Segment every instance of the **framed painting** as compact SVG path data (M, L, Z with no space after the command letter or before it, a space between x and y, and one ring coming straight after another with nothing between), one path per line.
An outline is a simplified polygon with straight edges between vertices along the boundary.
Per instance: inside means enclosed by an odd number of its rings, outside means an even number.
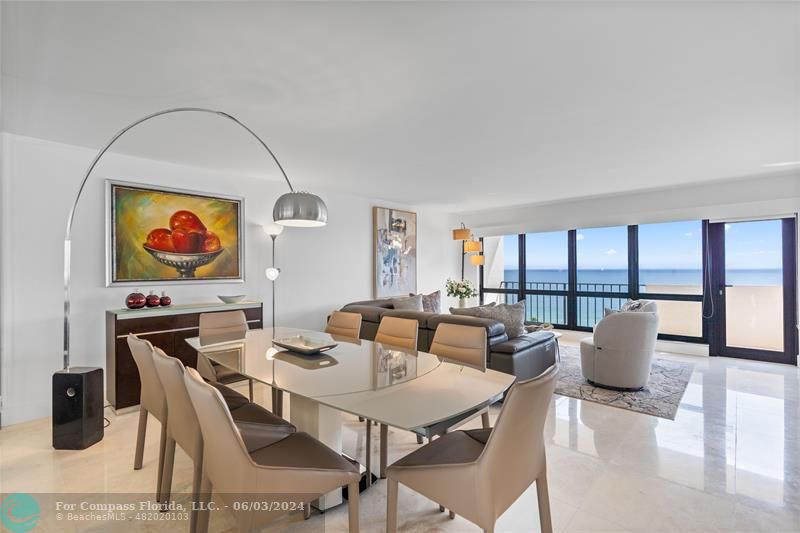
M374 233L374 291L376 297L407 296L411 293L416 293L417 285L417 230L416 213L383 207L373 207Z
M131 285L145 283L183 283L244 282L244 198L116 181L106 180L107 218L107 285Z

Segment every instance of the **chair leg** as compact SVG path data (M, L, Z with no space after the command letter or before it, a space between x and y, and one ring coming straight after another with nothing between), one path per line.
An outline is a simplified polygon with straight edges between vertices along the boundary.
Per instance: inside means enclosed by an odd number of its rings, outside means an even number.
M366 421L365 420L363 417L359 416L358 419L358 421L362 423Z
M349 526L349 533L359 533L359 483L355 482L348 485L348 504Z
M166 504L169 502L171 495L171 487L173 476L174 461L176 444L175 440L171 437L167 437L165 447L165 455L163 463L163 470L160 491L162 504Z
M455 518L455 514L451 509L449 512L449 519L453 520Z
M372 435L372 425L368 419L366 422L365 451L366 484L367 487L371 486L372 476L372 451L371 447Z
M252 379L250 379L249 381L248 379L249 393L249 399L251 403L254 401L254 383Z
M305 502L304 505L303 514L304 520L308 520L311 516L312 510L311 511L312 504L310 501L309 502Z
M161 491L162 487L165 453L166 453L167 437L166 422L162 422L161 427L161 431L158 466L156 493L156 501L161 502L162 501L162 493Z
M542 533L552 533L552 528L549 497L546 470L544 470L536 481L537 496L540 520L540 526Z
M487 411L483 412L481 416L482 421L482 425L484 429L488 429L491 427L490 422L489 414L488 409Z
M388 426L384 424L380 424L380 465L379 476L382 480L386 478L386 471L388 459Z
M388 479L387 486L387 511L386 515L387 519L386 529L387 533L396 533L397 529L397 518L398 496L398 481L393 479Z
M209 517L209 513L208 506L211 499L212 489L212 485L204 473L199 486L198 499L198 505L199 509L197 519L197 533L208 533Z
M423 442L423 437L417 434L416 439L417 444L422 444Z
M192 501L193 503L190 516L190 533L197 533L198 526L199 512L198 505L200 501L201 485L203 477L202 466L203 463L202 450L201 446L196 455L193 470L192 495Z
M134 469L137 470L142 469L144 447L145 441L148 413L144 407L140 407L135 454L134 465Z
M283 417L283 391L273 387L272 392L272 412L279 417Z
M439 506L439 512L444 512L446 510L444 506L440 505Z

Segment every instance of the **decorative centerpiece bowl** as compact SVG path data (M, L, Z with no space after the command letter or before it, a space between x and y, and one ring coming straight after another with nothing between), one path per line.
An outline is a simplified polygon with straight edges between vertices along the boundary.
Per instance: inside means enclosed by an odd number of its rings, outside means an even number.
M241 302L245 297L247 295L218 295L218 298L222 301L227 304L233 304Z
M195 269L210 263L218 257L225 249L221 249L212 252L186 253L169 252L158 250L143 244L143 248L153 257L158 261L165 265L175 268L178 273L180 278L195 278Z

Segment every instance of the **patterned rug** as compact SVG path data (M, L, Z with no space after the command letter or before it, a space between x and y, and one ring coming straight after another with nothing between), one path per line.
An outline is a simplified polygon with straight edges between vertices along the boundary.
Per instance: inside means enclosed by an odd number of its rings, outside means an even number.
M667 419L674 420L678 407L686 389L693 370L693 364L656 358L653 361L650 377L647 386L640 391L632 392L615 391L593 386L586 381L581 372L580 353L578 346L565 346L560 346L561 359L559 376L555 391L557 394L616 407Z

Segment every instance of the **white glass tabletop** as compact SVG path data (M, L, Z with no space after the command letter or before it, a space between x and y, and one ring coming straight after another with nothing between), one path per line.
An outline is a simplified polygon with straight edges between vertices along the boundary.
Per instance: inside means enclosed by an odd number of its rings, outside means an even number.
M364 340L354 341L319 332L280 327L249 330L244 340L213 344L200 345L198 337L186 339L190 345L213 361L269 386L310 399L333 408L403 429L418 430L489 405L497 401L513 382L514 376L490 370L481 370L448 362L426 352L410 351ZM317 355L303 355L274 347L272 341L299 335L312 343L339 343L336 347Z

